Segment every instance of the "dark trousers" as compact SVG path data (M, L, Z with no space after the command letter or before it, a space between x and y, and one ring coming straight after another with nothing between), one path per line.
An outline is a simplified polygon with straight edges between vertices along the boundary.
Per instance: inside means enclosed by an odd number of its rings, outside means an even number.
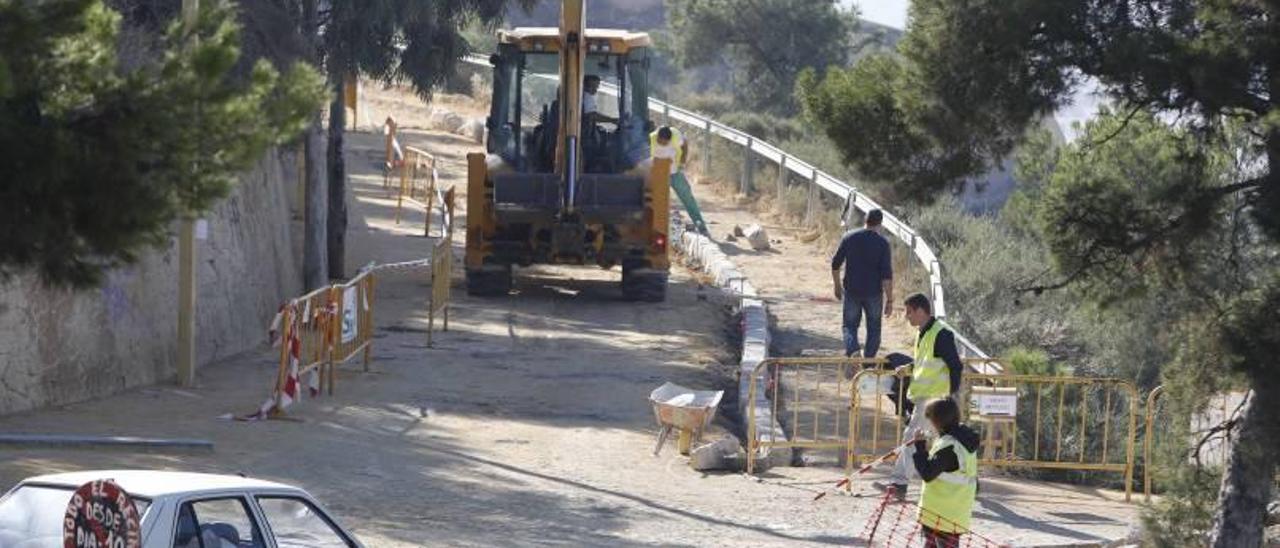
M863 357L875 357L879 349L881 338L881 316L883 312L883 305L882 296L862 297L846 294L843 300L843 339L846 356L855 356L861 348ZM857 335L864 314L866 318L866 334L865 345L859 345Z
M960 534L938 532L926 526L922 526L921 530L924 543L924 548L959 548L960 544Z

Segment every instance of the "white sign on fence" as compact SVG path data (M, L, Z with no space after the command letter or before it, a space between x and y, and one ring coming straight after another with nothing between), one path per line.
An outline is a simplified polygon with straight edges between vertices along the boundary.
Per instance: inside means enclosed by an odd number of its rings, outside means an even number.
M1016 387L986 387L976 386L972 388L970 400L970 415L985 419L996 418L1012 419L1016 417L1018 396Z
M357 308L357 288L354 286L344 287L343 298L343 314L341 328L341 340L343 344L348 343L356 339L358 335Z

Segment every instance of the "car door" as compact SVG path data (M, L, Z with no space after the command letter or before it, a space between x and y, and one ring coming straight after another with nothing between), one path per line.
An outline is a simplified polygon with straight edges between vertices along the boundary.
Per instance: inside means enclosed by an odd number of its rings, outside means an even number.
M276 548L361 548L360 544L347 533L310 498L299 494L262 493L254 495L254 500L266 526L269 537Z
M240 495L222 495L185 499L178 506L172 537L171 548L267 548L263 530L247 498Z

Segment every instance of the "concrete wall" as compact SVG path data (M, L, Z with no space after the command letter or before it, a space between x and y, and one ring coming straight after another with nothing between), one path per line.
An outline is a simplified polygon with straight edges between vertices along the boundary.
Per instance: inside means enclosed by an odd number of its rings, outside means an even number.
M176 339L177 251L175 238L167 249L148 253L137 265L111 272L102 288L75 292L45 287L33 276L19 276L0 286L0 414L97 398L135 386L175 379ZM296 156L273 151L243 177L235 191L209 215L208 239L197 242L198 264L197 359L201 366L265 343L270 320L281 302L301 291L300 260L294 241L290 201L296 201Z

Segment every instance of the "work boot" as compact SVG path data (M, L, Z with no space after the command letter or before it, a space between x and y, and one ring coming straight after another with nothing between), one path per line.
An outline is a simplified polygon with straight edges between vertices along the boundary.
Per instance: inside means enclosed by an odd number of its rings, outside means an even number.
M895 484L876 481L871 485L885 494L892 493L893 496L896 502L904 502L906 497L908 486L905 484Z

